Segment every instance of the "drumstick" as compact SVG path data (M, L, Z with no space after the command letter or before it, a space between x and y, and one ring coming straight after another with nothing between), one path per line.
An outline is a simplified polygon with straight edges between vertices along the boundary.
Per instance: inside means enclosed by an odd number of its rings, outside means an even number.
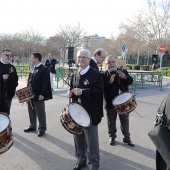
M28 100L30 103L32 110L34 110L31 100Z
M124 70L123 69L123 65L120 66L120 71ZM121 80L119 76L118 83L120 86L120 80Z

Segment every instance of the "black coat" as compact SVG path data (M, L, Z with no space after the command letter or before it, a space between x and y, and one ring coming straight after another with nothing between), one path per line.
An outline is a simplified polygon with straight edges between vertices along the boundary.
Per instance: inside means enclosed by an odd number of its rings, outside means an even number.
M44 100L52 99L52 95L50 79L50 73L48 68L41 64L40 66L35 68L33 72L34 73L30 73L28 79L28 85L32 87L33 91L35 94L34 100L38 100L39 96L40 95L44 96Z
M91 60L89 64L91 67L99 71L99 69L96 62L91 58Z
M107 108L113 108L112 101L119 93L119 89L123 92L125 92L129 90L128 88L128 84L129 85L133 83L133 79L129 74L127 70L123 70L123 72L126 76L126 79L123 79L119 78L118 74L114 71L110 72L111 71L107 70L106 71L102 73L104 82L104 98L106 102L105 108L106 107ZM110 84L109 82L111 75L114 75L112 74L116 74L115 78L113 82L113 83ZM119 70L118 68L117 70Z
M4 112L8 114L9 114L9 108L7 98L6 87L5 87L3 78L0 72L0 112Z
M45 66L49 68L47 69L49 69L51 73L55 74L56 72L55 67L56 63L56 59L52 58L54 59L49 60L51 59L47 59L45 63Z
M90 68L84 75L80 75L80 77L79 84L75 87L83 89L82 95L79 96L79 100L81 101L81 104L85 109L92 119L92 124L96 125L100 123L103 116L103 90L104 86L102 76L98 71L90 67ZM76 74L74 74L71 81L71 85L70 90L74 88L75 88L73 84L73 79L75 75ZM72 99L74 100L72 101L78 101L78 97L74 95L73 95Z
M8 79L5 82L5 83L7 90L7 99L10 100L14 97L16 89L16 88L18 85L18 78L17 73L15 67L11 64L3 64L1 61L0 64L0 68L2 75L7 74L9 75Z
M156 153L156 170L170 170L170 168L169 166L168 168L166 163L159 152L157 150ZM166 102L165 113L166 116L169 123L169 124L168 128L170 132L170 95L168 94L169 95ZM162 102L161 105L166 99L166 97L165 97ZM170 144L170 141L169 142Z

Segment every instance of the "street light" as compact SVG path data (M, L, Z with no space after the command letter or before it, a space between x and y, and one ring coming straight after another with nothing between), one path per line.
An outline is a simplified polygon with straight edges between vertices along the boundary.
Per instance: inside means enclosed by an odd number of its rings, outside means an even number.
M81 31L80 30L80 22L78 22L78 31ZM79 49L79 32L78 33L78 51Z

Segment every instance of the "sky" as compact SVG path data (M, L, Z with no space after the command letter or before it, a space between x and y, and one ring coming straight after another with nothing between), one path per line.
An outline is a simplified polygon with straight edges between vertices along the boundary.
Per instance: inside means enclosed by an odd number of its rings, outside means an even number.
M119 34L119 26L122 22L125 23L129 19L131 20L136 13L145 6L147 0L117 0L119 1L111 0L1 0L0 18L1 26L0 30L0 34L4 33L9 34L13 34L15 33L33 29L35 31L40 33L47 38L56 34L60 26L65 26L67 25L76 26L80 25L80 28L86 32L86 35L90 35L97 34L104 37L109 38L113 35L116 36Z

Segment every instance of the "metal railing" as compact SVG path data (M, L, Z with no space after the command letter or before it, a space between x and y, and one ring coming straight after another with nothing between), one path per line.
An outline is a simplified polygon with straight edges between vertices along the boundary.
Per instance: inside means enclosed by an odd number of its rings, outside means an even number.
M142 88L157 87L161 88L161 92L162 90L162 80L163 76L162 76L161 72L150 72L144 71L146 72L142 72L138 71L140 72L129 72L129 74L133 77L134 81L132 85L131 86L134 92L135 91L136 91L137 88Z
M17 73L18 76L22 78L25 77L23 78L27 78L30 72L30 70L28 66L15 66Z

